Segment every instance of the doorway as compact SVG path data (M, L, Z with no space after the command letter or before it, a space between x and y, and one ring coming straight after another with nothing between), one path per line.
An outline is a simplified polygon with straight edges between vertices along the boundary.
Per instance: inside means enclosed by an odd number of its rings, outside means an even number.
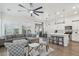
M41 37L43 36L44 30L44 26L43 22L39 23L36 23L35 26L35 33Z

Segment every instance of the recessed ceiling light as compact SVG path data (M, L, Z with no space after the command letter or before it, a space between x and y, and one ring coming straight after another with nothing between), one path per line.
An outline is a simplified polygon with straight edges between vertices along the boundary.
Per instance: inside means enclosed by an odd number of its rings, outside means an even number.
M64 16L65 15L61 15L59 16L63 18Z
M76 9L76 6L73 6L72 9Z
M60 13L61 12L56 12L56 15L59 15Z
M74 14L77 14L79 12L75 11Z
M50 14L47 14L47 18L49 15Z

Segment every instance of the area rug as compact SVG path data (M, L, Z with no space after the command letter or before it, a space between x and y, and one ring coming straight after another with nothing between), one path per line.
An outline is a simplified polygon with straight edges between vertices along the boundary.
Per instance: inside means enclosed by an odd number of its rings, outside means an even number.
M40 56L48 56L52 51L53 53L54 49L49 47L48 51L47 52L45 47L44 46L41 50Z
M49 47L48 51L46 51L46 47L44 46L42 47L41 47L39 51L37 51L34 49L30 52L30 56L48 56L52 51L53 53L54 49ZM27 52L26 55L28 56ZM27 51L28 53L28 50Z

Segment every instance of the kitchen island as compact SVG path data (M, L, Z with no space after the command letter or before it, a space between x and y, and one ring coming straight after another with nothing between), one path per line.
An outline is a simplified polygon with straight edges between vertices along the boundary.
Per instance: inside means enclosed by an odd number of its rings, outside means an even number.
M49 36L53 37L51 36L56 37L60 40L59 37L62 37L63 39L63 46L68 46L69 44L69 35L68 34L58 33L53 33L49 34Z

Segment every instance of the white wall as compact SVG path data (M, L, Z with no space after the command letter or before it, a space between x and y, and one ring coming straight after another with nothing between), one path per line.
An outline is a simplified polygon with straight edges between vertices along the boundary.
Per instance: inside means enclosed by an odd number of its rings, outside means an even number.
M49 24L51 25L46 25L48 33L52 33L50 32L54 33L56 29L57 30L58 30L59 33L63 33L64 32L64 28L65 24L55 24L56 20L54 19L55 20L51 20Z
M2 36L3 32L3 23L2 25L4 17L2 16L4 16L3 12L0 11L0 36Z
M78 41L79 43L79 21L75 21L77 22L72 22L73 31L72 38L73 41ZM75 18L74 16L72 20L79 20L79 17L77 15Z
M1 12L0 15L0 37L1 35L1 30L2 32L1 23Z

